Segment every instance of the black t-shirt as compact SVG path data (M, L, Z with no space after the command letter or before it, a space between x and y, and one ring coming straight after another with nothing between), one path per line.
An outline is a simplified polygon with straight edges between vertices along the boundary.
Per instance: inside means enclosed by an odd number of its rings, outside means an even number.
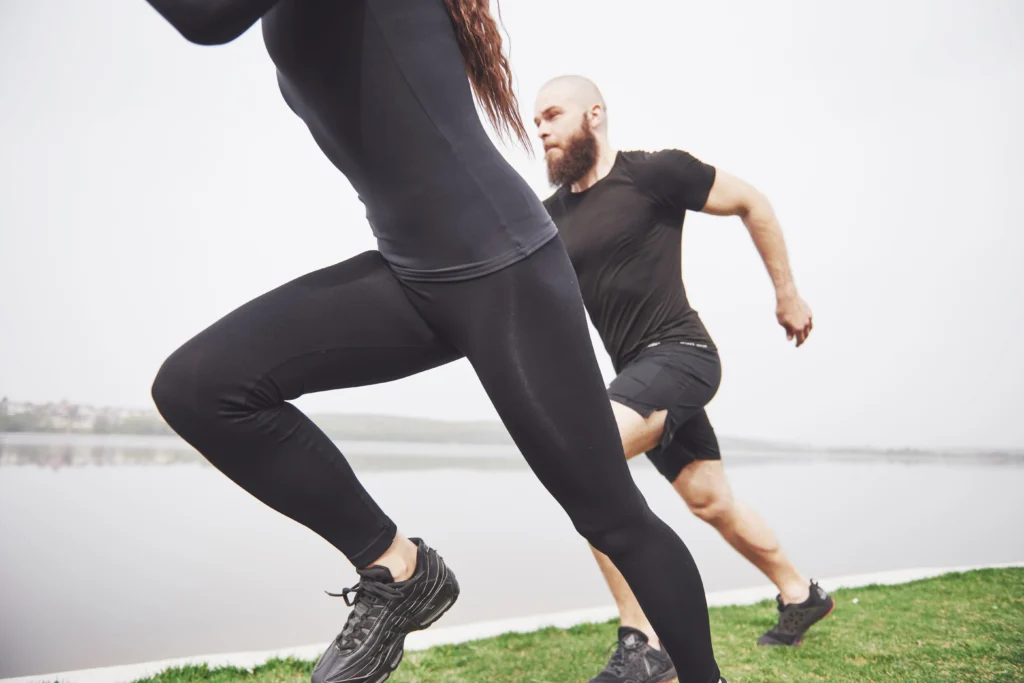
M681 237L685 211L703 209L715 179L715 169L683 151L667 150L652 153L643 151L618 152L611 172L588 190L573 194L568 186L563 186L543 203L556 224L577 273L586 308L618 372L651 342L686 341L714 348L710 336L686 296L681 273Z
M227 42L262 18L262 32L284 100L305 123L314 141L357 191L382 254L401 277L420 280L460 280L489 274L529 255L558 233L536 194L495 148L479 117L450 15L443 0L148 0L188 38L201 42Z

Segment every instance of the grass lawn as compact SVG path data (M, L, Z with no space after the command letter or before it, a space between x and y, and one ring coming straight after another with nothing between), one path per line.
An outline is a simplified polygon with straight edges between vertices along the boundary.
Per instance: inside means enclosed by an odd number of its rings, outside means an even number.
M711 623L718 662L731 683L754 683L806 681L911 683L1024 681L1024 568L968 572L896 586L879 586L835 591L837 607L833 614L810 631L799 648L760 648L755 645L756 638L773 624L774 603L711 609ZM615 642L616 622L560 630L548 629L528 634L516 634L408 654L388 683L585 683L602 668ZM308 683L313 663L294 660L274 660L252 671L191 667L166 671L145 683L190 683L198 681L224 683Z

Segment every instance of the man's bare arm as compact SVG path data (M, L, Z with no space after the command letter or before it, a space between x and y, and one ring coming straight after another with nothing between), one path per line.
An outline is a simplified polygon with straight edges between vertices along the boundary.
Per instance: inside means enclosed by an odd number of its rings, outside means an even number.
M798 347L803 344L812 327L812 318L810 308L799 296L791 270L784 238L780 224L768 199L750 184L734 176L718 170L711 190L702 212L720 216L739 216L746 227L765 265L776 291L778 321L786 330L788 339L796 338Z

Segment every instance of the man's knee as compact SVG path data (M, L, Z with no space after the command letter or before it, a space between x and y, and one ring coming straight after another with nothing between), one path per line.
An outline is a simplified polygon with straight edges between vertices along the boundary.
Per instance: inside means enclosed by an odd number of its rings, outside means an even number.
M683 488L680 492L691 512L701 520L716 527L728 523L734 514L735 504L728 486L718 482L694 483Z
M689 505L691 512L701 520L716 527L726 523L731 519L733 512L733 502L719 499L712 502L703 502Z

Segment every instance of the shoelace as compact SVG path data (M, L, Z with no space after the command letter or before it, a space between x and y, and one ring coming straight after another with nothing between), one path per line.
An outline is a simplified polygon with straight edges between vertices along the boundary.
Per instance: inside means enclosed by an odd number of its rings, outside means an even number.
M357 646L360 640L368 634L372 625L367 623L367 616L371 609L380 602L397 599L403 597L401 591L389 585L376 581L368 580L364 578L354 587L346 588L340 593L332 593L325 591L329 596L342 598L348 606L354 607L337 639L340 648L346 649L350 646ZM350 594L355 596L350 600Z
M626 647L622 641L617 641L616 644L610 647L609 652L613 647L615 650L606 666L606 670L616 675L620 676L624 675L626 668L632 659L629 655L630 649Z

